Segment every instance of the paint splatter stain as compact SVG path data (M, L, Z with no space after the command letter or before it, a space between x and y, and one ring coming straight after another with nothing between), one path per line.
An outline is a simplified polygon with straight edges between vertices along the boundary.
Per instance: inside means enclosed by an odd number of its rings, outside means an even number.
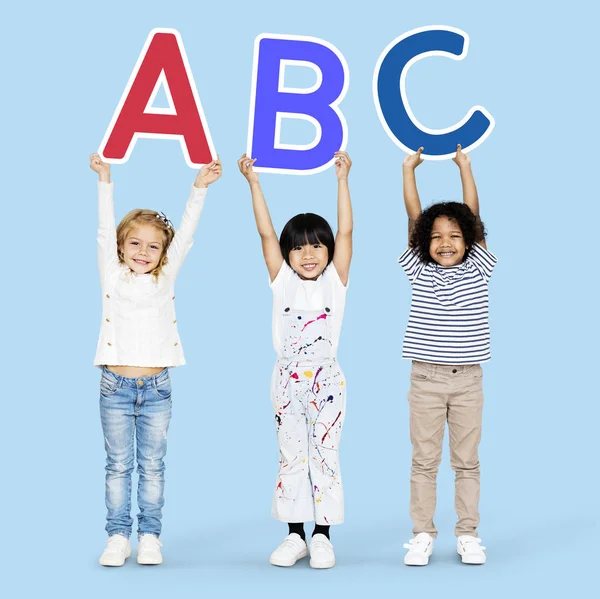
M341 411L340 411L337 416L333 423L326 431L322 438L321 443L324 443L326 437L331 429L335 424L337 422L341 415Z
M302 333L306 328L306 327L315 322L322 319L322 320L326 320L327 316L328 315L324 313L317 317L318 318L307 322L304 326L301 331Z

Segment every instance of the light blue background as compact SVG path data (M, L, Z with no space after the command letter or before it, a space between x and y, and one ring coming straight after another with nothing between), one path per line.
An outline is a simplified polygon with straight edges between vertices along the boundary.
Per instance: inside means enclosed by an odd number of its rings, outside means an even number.
M357 597L386 593L409 596L553 597L590 588L597 559L598 454L597 319L598 194L597 175L597 10L589 3L310 2L208 3L166 2L38 3L9 8L1 42L3 61L2 127L4 280L2 298L4 373L2 383L2 586L10 597L204 596L209 597ZM339 357L348 379L348 410L341 455L346 493L346 523L332 532L339 564L332 571L312 571L305 560L292 569L270 568L267 557L285 534L285 527L269 517L277 464L277 451L268 387L274 356L271 344L271 298L247 186L235 163L245 149L254 36L264 32L312 35L336 44L350 66L350 87L341 107L348 121L355 225L355 252ZM177 282L178 317L188 365L173 371L174 415L170 431L164 521L165 564L158 568L141 568L131 558L123 569L105 569L96 564L104 543L104 452L98 412L98 372L92 365L102 312L96 261L96 176L88 167L88 155L97 149L150 29L171 26L181 33L225 175L210 190L194 246ZM483 104L497 120L495 132L471 154L490 248L500 259L490 285L493 359L486 365L480 533L488 550L489 564L479 568L462 567L454 552L453 478L446 454L440 470L437 521L440 537L429 568L404 568L402 543L410 537L408 506L410 455L407 398L409 364L399 359L410 299L409 285L396 261L406 244L406 221L401 193L401 153L380 127L372 97L372 76L377 58L391 40L412 28L436 24L457 26L470 35L469 54L461 63L439 57L420 62L408 74L407 89L415 116L429 127L442 128L458 121L472 105ZM141 140L127 165L113 167L118 219L135 206L163 210L178 224L195 173L185 165L178 142ZM333 170L309 177L260 176L277 231L297 212L318 211L335 224L336 184ZM419 166L418 179L422 201L461 199L458 169L450 161Z

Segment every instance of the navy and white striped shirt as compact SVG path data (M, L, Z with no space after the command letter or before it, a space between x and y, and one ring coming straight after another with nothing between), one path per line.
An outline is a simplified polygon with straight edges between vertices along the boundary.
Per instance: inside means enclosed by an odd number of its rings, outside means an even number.
M405 271L412 285L412 299L409 318L403 345L403 358L433 363L457 365L482 363L490 359L490 335L488 321L488 282L497 260L495 256L478 244L474 244L466 260L456 266L444 267L434 262L422 263L412 248L408 248L398 260Z

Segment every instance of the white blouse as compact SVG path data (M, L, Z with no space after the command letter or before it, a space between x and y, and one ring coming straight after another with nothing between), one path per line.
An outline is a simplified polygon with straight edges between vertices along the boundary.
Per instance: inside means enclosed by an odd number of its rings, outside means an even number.
M207 189L193 187L179 227L167 251L168 262L162 269L157 281L152 274L136 274L118 259L113 194L113 183L98 182L98 256L102 295L102 319L94 366L115 365L145 367L174 367L186 364L178 332L174 301L174 285L177 274L186 256L193 244L193 238L204 204Z

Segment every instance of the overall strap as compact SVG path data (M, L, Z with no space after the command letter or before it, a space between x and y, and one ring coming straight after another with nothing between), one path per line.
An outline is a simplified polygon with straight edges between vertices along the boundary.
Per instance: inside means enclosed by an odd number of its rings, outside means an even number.
M301 283L301 280L298 274L292 269L292 273L290 279L285 287L283 302L283 306L282 308L284 313L288 313L292 310L294 302L296 295Z
M291 323L291 319L284 317L292 311L297 292L300 286L300 278L296 272L292 270L292 274L284 290L283 304L280 308L281 312L280 316L283 321L283 340L287 339L289 335Z
M329 269L333 267L331 262L321 275L323 286L323 290L324 310L327 316L325 320L326 325L327 345L327 350L328 358L334 358L333 351L332 341L333 335L333 314L334 310L333 301L333 282Z

